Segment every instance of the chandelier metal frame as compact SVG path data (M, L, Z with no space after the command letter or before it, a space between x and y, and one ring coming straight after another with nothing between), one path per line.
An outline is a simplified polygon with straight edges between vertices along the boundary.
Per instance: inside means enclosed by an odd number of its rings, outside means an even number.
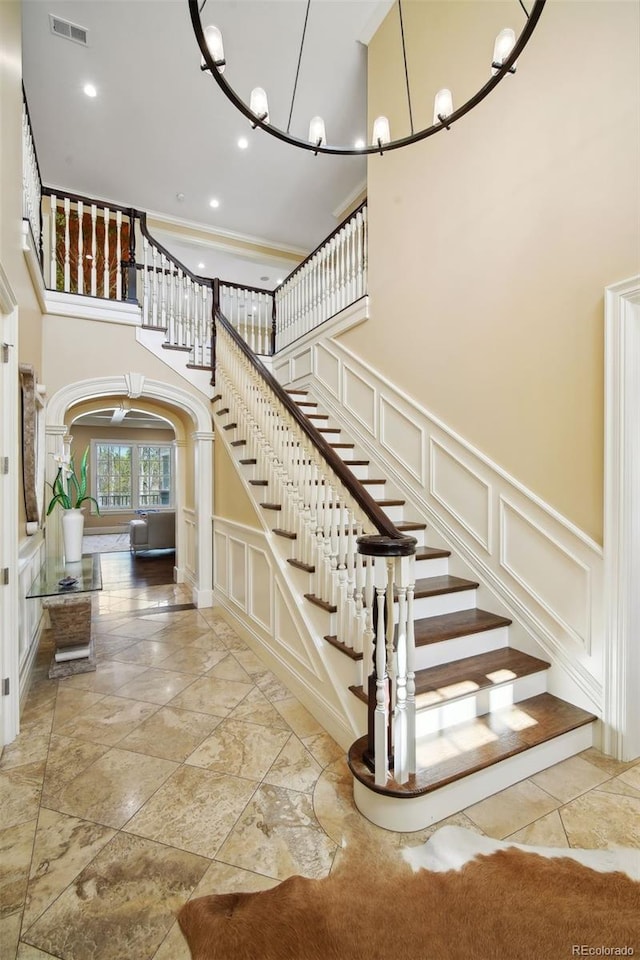
M506 76L515 72L515 64L531 37L543 11L546 0L535 0L531 12L527 13L521 0L520 4L525 12L527 20L510 53L502 63L492 62L493 75L478 91L463 104L436 123L398 139L357 147L336 146L304 140L274 125L265 118L255 114L225 79L219 68L225 65L224 61L216 63L208 48L200 15L199 0L188 0L193 30L203 58L202 70L209 72L227 98L248 120L253 128L258 127L277 139L315 154L364 156L374 154L381 154L413 144L450 128L459 120L485 99ZM407 91L410 107L410 96L407 75Z

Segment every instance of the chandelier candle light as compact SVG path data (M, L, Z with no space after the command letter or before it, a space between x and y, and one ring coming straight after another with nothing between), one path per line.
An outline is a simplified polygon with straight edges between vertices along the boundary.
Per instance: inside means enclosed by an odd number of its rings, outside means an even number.
M454 111L452 92L446 87L435 94L433 121L431 125L419 130L414 130L402 15L402 0L398 0L400 29L411 131L410 135L392 140L388 117L380 116L374 121L371 144L367 145L361 140L352 146L336 146L328 144L324 121L321 116L314 116L310 122L308 140L301 139L289 132L311 0L307 0L306 13L299 54L288 125L286 131L270 123L267 95L263 87L256 87L251 92L249 106L239 96L223 76L226 64L222 34L216 25L202 26L198 0L188 0L193 29L201 52L201 69L210 73L227 98L249 121L254 129L258 127L278 139L316 154L351 155L380 154L420 141L445 129L449 131L453 124L481 102L507 75L515 73L517 60L530 38L542 13L546 0L535 0L529 13L522 0L517 0L526 17L526 23L519 37L512 28L504 28L496 38L489 80L470 98Z

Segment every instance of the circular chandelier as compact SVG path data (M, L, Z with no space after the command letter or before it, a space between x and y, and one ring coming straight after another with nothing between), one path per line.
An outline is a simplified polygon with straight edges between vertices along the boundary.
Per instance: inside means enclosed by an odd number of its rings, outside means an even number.
M515 73L517 60L528 42L542 13L546 0L535 0L529 13L522 0L518 0L527 19L524 27L519 36L510 28L501 31L495 41L490 77L484 85L460 107L454 110L452 94L449 89L442 89L435 94L433 122L430 126L414 131L405 45L401 0L398 0L401 39L411 134L392 141L388 117L380 116L374 120L371 144L360 142L352 146L330 145L327 141L324 122L320 116L313 117L310 122L308 139L304 140L272 124L270 120L267 93L262 87L256 87L251 92L249 105L242 99L223 76L226 64L222 34L219 28L212 24L202 27L201 13L206 1L199 7L199 0L188 0L193 29L202 55L201 69L210 73L227 98L249 121L254 129L258 127L280 140L315 154L352 155L382 154L417 142L451 127L456 122L485 99L488 95L507 75ZM304 44L310 4L308 0L298 59L298 64L293 93L294 100Z

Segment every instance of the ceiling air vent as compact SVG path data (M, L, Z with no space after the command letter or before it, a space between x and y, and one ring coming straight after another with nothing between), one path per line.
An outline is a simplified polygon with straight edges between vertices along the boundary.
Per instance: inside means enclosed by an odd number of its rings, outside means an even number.
M50 14L50 19L51 31L56 35L83 45L88 45L88 30L85 28Z

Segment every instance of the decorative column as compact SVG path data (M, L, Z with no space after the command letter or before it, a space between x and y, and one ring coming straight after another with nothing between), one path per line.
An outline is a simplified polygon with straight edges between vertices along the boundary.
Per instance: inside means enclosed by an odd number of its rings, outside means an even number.
M213 603L213 449L214 431L197 431L191 435L194 442L194 470L197 540L196 550L197 562L197 585L194 589L193 601L197 607L211 607Z
M184 506L184 493L186 489L186 480L187 474L185 452L187 448L187 441L175 439L172 443L174 454L176 502L176 548L175 557L180 566L174 566L174 582L179 583L185 582L185 574L184 570L186 553L186 544L185 527L182 514Z

